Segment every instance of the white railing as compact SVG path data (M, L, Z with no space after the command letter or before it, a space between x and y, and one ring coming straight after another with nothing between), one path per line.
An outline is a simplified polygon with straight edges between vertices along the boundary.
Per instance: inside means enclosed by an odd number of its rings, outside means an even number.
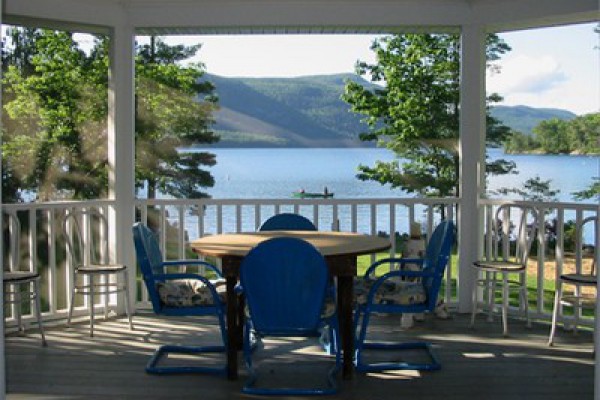
M419 222L422 226L425 234L429 235L443 214L448 219L454 219L457 199L411 199L271 199L217 200L211 199L189 200L137 200L136 207L141 221L147 223L151 219L151 224L160 233L159 237L161 248L169 250L166 258L183 258L189 255L189 241L210 234L255 231L270 216L284 212L290 212L302 214L311 220L319 230L330 230L385 235L390 237L391 246L389 254L395 255L401 252L396 237L408 233L411 222ZM453 302L456 279L453 268L448 268L444 296L447 303ZM144 291L141 295L143 304L148 300ZM375 255L371 255L370 263L375 259Z
M580 226L585 218L598 215L598 206L593 204L550 202L530 202L520 201L512 203L531 206L536 209L538 216L537 239L535 243L535 250L530 258L527 276L529 292L535 291L533 302L530 295L530 310L532 317L546 320L550 319L553 306L555 283L560 275L564 272L582 272L583 265L581 247L569 242L576 240L575 227ZM495 209L500 205L512 202L500 200L483 200L479 202L484 209L485 232L492 232L486 227L492 222ZM583 244L595 246L597 233L592 223L587 226L588 230L582 233ZM583 316L579 310L580 323L592 326L593 318ZM562 306L559 312L559 318L568 321L573 320L573 315L563 315ZM593 263L593 255L589 254L586 263ZM519 310L515 307L511 310L515 312ZM491 242L491 238L485 238Z
M74 267L67 256L67 249L63 231L63 222L67 213L74 210L89 209L95 209L104 214L108 213L108 209L114 204L110 201L99 200L90 201L2 204L3 212L16 215L20 223L21 237L16 240L7 237L10 231L4 230L4 243L13 243L19 246L20 260L17 266L10 266L14 269L39 272L41 276L41 291L42 315L45 320L66 318L70 299L71 289L74 283L72 271ZM73 316L87 314L87 298L79 296L76 300ZM24 322L33 318L30 313L31 307L24 307ZM10 247L4 246L4 260L11 260ZM6 316L6 322L10 328L12 321L12 312ZM97 299L96 307L104 307L103 299ZM106 232L101 232L101 240L107 241ZM87 237L83 239L87 242L91 239ZM90 234L89 230L86 235Z
M420 222L426 235L431 232L443 214L445 218L455 220L457 199L411 199L278 199L220 200L214 199L180 200L167 199L135 201L137 220L151 224L159 233L159 240L166 258L173 259L194 256L189 250L189 241L208 234L231 232L254 231L270 216L282 212L300 213L314 222L320 230L334 230L389 235L391 244L390 255L402 253L395 235L407 235L411 222ZM20 269L41 271L42 279L43 317L47 319L65 318L68 306L73 266L67 262L66 247L61 229L64 216L70 209L93 208L105 213L114 203L110 201L87 201L81 202L33 203L3 205L4 212L17 213L22 223L21 256ZM535 267L529 272L530 286L535 292L532 308L536 317L549 319L553 300L547 291L552 291L555 278L570 262L571 255L565 253L565 229L570 226L570 221L579 221L597 213L597 207L590 204L568 203L526 203L535 207L541 216L540 227L556 218L556 234L550 245L544 229L540 229ZM443 296L446 304L456 304L456 259L447 271ZM147 296L137 273L137 306L147 306ZM499 200L482 200L481 205L486 213L507 202ZM78 300L75 315L87 313L85 300ZM367 263L373 260L373 256L362 261ZM99 298L96 307L104 306ZM125 238L130 237L130 232L125 232ZM593 238L586 241L593 244Z

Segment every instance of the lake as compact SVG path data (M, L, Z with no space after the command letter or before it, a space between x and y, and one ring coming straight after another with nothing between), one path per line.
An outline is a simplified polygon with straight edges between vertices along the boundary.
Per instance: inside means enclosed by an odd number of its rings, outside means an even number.
M217 155L217 164L209 169L216 181L215 186L206 190L215 199L236 198L246 199L265 198L290 198L292 192L302 188L308 192L322 192L325 187L335 194L335 198L370 198L413 197L398 189L392 189L376 182L359 180L355 177L358 164L372 165L378 160L389 161L395 158L394 154L386 149L374 148L353 148L317 149L309 148L259 149L207 149ZM592 178L600 176L600 156L564 155L505 155L501 149L487 149L490 159L504 158L515 162L519 171L518 175L490 177L489 182L490 191L502 187L521 187L524 181L537 175L544 180L551 179L551 188L560 190L559 200L567 202L573 201L572 193L584 189L592 182Z

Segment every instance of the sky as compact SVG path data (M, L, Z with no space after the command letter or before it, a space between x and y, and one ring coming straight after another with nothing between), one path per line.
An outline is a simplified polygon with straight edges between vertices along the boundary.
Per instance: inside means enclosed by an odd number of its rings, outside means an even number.
M557 108L569 110L579 115L600 111L600 38L594 31L595 24L584 24L504 33L499 34L513 49L498 62L501 69L499 74L488 74L486 82L488 92L496 92L504 97L503 105L526 105L534 107ZM208 73L229 77L290 77L354 72L354 66L357 60L375 62L370 46L374 37L370 35L212 35L191 37L183 36L171 36L166 40L170 43L203 43L196 60L204 63Z

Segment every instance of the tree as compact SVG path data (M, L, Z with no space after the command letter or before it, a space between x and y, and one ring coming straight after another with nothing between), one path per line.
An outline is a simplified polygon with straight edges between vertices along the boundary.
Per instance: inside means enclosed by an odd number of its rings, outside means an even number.
M459 37L455 35L435 34L404 34L387 36L374 41L371 47L377 58L377 63L372 65L358 61L356 70L359 75L366 75L374 82L380 82L385 85L371 91L357 82L347 81L343 99L351 105L352 111L365 115L364 121L370 130L359 137L364 141L374 141L380 146L390 148L400 159L408 160L401 165L398 161L388 162L378 162L372 167L360 165L358 179L373 180L425 196L439 196L458 195L458 154L457 150L460 106L459 91ZM494 34L487 39L487 60L491 63L511 49ZM488 143L498 145L510 131L488 115ZM489 167L489 173L509 173L515 169L514 163L500 161ZM487 101L492 102L500 100L499 96L493 95Z
M542 180L537 174L534 178L530 178L525 181L522 188L504 188L497 190L497 193L502 195L515 194L521 197L522 200L537 202L553 202L558 201L557 195L560 193L560 189L551 189L551 180Z
M600 177L595 177L590 185L585 189L581 191L575 192L573 193L573 197L577 200L585 200L592 199L596 198L600 203Z
M572 145L573 151L584 154L600 154L600 112L578 116L567 123L567 136L566 140L573 144Z
M12 202L22 200L24 192L42 201L60 198L87 199L105 196L108 188L107 141L108 37L95 37L92 51L84 52L69 32L9 27L2 51L4 108L3 121L4 132L3 155L3 200ZM198 143L212 143L219 139L209 129L216 100L210 83L197 81L203 74L202 65L181 66L177 63L194 54L200 47L167 46L160 41L152 41L152 46L140 46L136 65L137 77L136 138L138 146L136 175L138 188L147 183L151 197L159 190L177 197L205 197L198 187L213 186L214 180L201 166L215 164L214 155L202 152L192 153L179 152L178 148Z
M3 148L7 168L12 177L20 182L20 189L35 192L39 200L49 200L59 197L82 198L95 198L106 192L107 173L106 159L86 151L88 149L97 149L97 141L103 122L97 109L107 109L100 104L106 99L106 85L98 85L90 71L98 68L97 60L89 59L80 49L69 32L12 28L7 32L15 45L12 52L3 52L3 61L8 63L4 76L6 141ZM9 194L14 196L15 190L9 190Z
M522 152L535 151L553 154L566 153L589 154L600 154L600 113L592 113L577 117L571 120L562 120L555 118L543 121L534 127L532 136L514 132L504 144L505 151L514 152Z
M136 177L138 186L147 185L149 198L155 198L157 190L175 197L195 198L208 196L199 187L212 187L215 181L208 171L203 170L201 166L210 166L216 163L214 154L206 152L182 152L177 149L199 143L214 143L220 139L210 128L213 122L212 113L216 108L216 97L212 94L214 87L208 82L199 80L204 73L201 63L184 67L177 63L196 54L201 46L169 46L159 38L151 37L149 43L137 47L136 74Z
M533 128L533 133L535 134L537 142L539 143L542 150L547 153L571 153L573 143L567 140L567 132L568 122L557 118L552 118L552 119L540 122L537 126Z
M536 140L534 136L515 131L514 130L504 144L504 151L507 153L515 153L532 151L539 148L539 144Z

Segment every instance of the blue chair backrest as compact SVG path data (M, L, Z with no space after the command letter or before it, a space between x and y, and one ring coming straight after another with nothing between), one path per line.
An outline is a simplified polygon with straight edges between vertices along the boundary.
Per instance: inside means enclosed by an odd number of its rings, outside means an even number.
M257 332L269 335L296 336L309 335L317 331L329 278L328 267L321 253L308 242L295 238L278 237L262 242L249 252L241 264L240 279L246 298L253 325Z
M443 279L445 269L449 260L455 237L455 229L452 221L445 220L438 224L428 242L425 253L425 259L423 267L424 271L432 272L432 276L423 279L423 284L427 293L436 294L435 296L429 296L429 302L435 302L437 299L437 295ZM430 306L435 306L435 304L430 304Z
M163 274L164 272L162 265L163 260L162 253L154 234L148 227L138 222L133 225L133 235L137 258L140 266L143 278L145 283L155 312L159 313L162 307L159 296L156 289L156 283L154 278L154 274Z
M302 215L290 213L283 213L272 216L268 219L260 226L259 231L289 230L293 230L316 231L317 229L315 225L308 219Z

